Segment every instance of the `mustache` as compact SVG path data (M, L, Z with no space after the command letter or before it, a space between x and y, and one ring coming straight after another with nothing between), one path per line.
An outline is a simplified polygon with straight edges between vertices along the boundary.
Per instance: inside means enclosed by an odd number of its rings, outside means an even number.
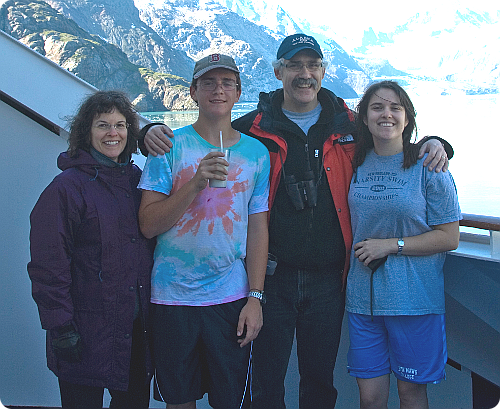
M312 78L306 78L308 79L302 78L295 78L292 82L292 87L305 86L312 86L316 89L318 85L318 83L316 79Z

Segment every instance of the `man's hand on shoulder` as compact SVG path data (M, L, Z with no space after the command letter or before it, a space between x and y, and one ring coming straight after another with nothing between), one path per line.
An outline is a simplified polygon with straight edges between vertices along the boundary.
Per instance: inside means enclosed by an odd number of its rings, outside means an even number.
M423 166L428 168L429 172L433 170L437 173L441 171L446 172L448 168L449 164L448 157L443 145L439 140L435 139L428 139L421 147L419 153L419 158L422 158L427 151L428 155L424 161Z
M170 139L174 137L173 131L169 127L165 125L156 125L149 128L144 138L144 143L146 148L150 154L154 156L161 155L168 153L173 145Z

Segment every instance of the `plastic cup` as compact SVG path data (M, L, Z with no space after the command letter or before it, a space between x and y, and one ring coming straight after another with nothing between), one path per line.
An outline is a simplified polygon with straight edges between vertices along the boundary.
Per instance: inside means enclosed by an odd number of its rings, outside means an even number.
M214 188L226 188L227 184L227 180L209 179L209 187ZM230 154L230 149L224 149L224 156L223 158L228 162L229 162ZM211 150L211 152L221 152L221 150L216 148Z

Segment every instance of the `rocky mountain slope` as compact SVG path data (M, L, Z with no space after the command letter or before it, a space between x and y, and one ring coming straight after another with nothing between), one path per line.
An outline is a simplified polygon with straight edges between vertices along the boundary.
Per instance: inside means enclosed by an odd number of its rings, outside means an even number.
M500 41L498 34L500 12L488 13L462 7L457 10L436 4L436 10L419 13L400 26L383 32L367 28L359 46L347 53L334 39L346 40L335 33L335 24L328 26L315 26L313 22L293 18L287 11L276 3L264 0L102 0L98 1L88 0L0 0L0 28L17 38L99 88L124 87L147 110L184 109L192 106L187 90L195 60L212 52L221 52L233 55L241 71L243 90L242 101L257 101L259 91L269 91L282 85L274 76L271 64L281 40L287 35L297 32L306 32L315 36L321 44L329 64L323 85L344 98L356 98L370 81L377 78L397 78L404 83L408 80L440 81L447 88L456 88L471 93L497 92L500 87L499 73Z
M75 20L79 25L93 34L97 34L121 48L128 56L129 60L149 68L190 78L195 61L211 52L222 52L233 56L241 71L243 90L242 101L256 101L260 91L269 91L281 85L274 77L271 65L280 42L286 33L276 31L248 19L245 7L251 7L251 3L243 4L239 6L206 0L179 0L161 1L139 0L101 0L98 5L78 0L46 0L56 9ZM349 81L344 81L348 76L344 71L336 73L332 71L327 74L323 84L345 98L357 96ZM281 10L266 10L276 21L283 21L286 14ZM286 26L288 31L297 32L301 29L288 18ZM358 76L363 75L362 71L353 60L352 71L359 71ZM259 17L264 10L254 10L254 19Z
M90 33L100 36L110 43L115 45L124 52L132 63L160 72L173 74L185 78L190 78L195 63L183 53L174 49L152 29L139 18L139 11L135 6L133 0L103 0L99 1L69 0L46 0L47 3L67 17L72 19L81 27Z
M301 30L286 14L281 8L266 9L254 9L252 18L260 24L246 18L251 3L219 3L209 0L177 0L163 1L139 0L102 0L98 2L79 0L46 0L48 4L68 19L72 19L85 32L121 49L131 63L159 72L180 76L189 80L196 60L212 52L223 52L233 56L241 71L243 90L242 101L256 101L260 91L267 91L280 87L281 83L275 79L271 64L281 40L287 34ZM322 84L344 98L356 97L361 85L368 83L368 77L359 65L337 46L326 51L332 61ZM7 0L6 4L18 6L32 4L42 4L39 0L35 2ZM274 22L273 29L262 24L263 14ZM38 32L46 29L40 25ZM32 27L33 34L37 28Z
M195 107L189 95L189 83L181 77L168 74L164 74L133 64L121 50L98 36L89 33L41 0L23 1L9 0L3 3L0 8L0 28L12 36L79 77L100 89L121 89L128 93L139 111L180 110Z
M271 47L271 60L275 58L275 54L280 42L285 36L300 32L304 32L313 35L320 43L326 59L329 63L323 84L323 86L330 89L343 98L354 98L359 94L363 92L370 79L355 59L350 56L334 39L336 35L324 36L321 30L313 31L308 31L306 25L297 23L284 8L275 3L264 0L205 0L209 2L214 2L225 8L230 10L256 25L277 40L275 48ZM165 0L135 0L136 4L141 10L153 1L154 7L159 7ZM264 44L268 49L270 45Z

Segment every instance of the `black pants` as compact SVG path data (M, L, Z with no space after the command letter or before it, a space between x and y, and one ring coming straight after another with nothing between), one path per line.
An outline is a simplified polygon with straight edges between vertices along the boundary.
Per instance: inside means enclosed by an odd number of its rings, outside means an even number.
M140 320L136 319L134 322L131 357L129 384L128 391L108 390L111 396L110 409L149 409L150 387L150 383L147 378L145 360L145 348ZM95 387L70 383L59 379L59 383L61 398L62 409L102 409L104 388L102 387Z
M266 276L265 287L267 302L263 306L264 324L258 336L253 343L253 362L252 409L285 409L285 390L284 383L294 338L296 334L298 362L300 376L299 391L299 409L334 409L337 393L333 385L333 372L340 340L342 323L344 312L344 296L340 271L332 271L328 269L313 271L288 267L278 264L275 275Z

